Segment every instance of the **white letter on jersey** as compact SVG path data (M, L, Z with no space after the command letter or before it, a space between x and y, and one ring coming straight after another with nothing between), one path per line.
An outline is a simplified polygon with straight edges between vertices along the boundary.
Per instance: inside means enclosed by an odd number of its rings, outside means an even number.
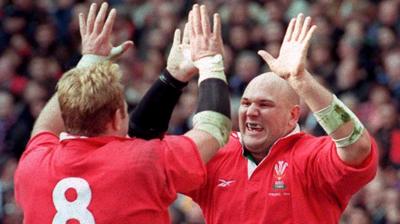
M68 177L70 178L65 178L58 182L53 191L53 202L57 211L52 223L55 224L65 224L68 220L72 219L76 219L82 224L95 224L95 221L93 215L87 208L91 200L91 191L89 185L87 181L81 178L73 177ZM72 201L73 202L68 201L65 195L66 191L71 188L76 190L77 196L76 200Z

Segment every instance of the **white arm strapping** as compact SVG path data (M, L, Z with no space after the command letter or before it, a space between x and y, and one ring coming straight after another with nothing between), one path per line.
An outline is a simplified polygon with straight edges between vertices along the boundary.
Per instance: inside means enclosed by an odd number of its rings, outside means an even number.
M222 114L214 111L203 111L194 115L193 120L193 125L194 129L196 129L204 131L208 133L214 137L219 143L221 147L225 145L228 141L230 132L232 128L231 120L229 118Z
M350 135L340 139L333 139L335 142L337 147L342 148L350 145L356 142L361 136L363 132L364 127L360 120L356 116L347 106L334 95L333 94L333 99L331 103L328 107L314 113L314 115L318 122L328 135L332 134L335 131L342 125L347 122L351 121L354 126L353 130Z
M198 83L200 86L200 83L206 79L213 78L221 79L222 80L226 83L227 83L226 77L224 71L224 69L223 58L221 54L216 54L218 55L204 57L194 62L195 68L196 66L199 70L199 78Z

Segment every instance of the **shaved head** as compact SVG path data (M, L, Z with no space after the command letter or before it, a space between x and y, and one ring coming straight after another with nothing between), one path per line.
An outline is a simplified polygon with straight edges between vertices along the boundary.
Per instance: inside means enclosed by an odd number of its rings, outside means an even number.
M259 161L266 156L268 150L275 141L293 131L297 125L300 113L300 99L296 92L291 87L288 82L272 72L268 72L255 77L248 85L241 99L241 103L239 109L239 127L241 134L243 143L257 161Z
M288 83L288 82L279 76L272 72L269 72L258 75L248 84L246 90L250 88L255 88L262 92L267 92L276 91L280 97L280 100L284 101L289 104L287 105L290 106L299 105L300 103L300 98L296 92L294 90Z

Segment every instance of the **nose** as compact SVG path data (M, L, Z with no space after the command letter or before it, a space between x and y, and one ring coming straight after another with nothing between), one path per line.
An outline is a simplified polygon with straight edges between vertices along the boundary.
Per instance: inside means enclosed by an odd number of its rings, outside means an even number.
M257 105L253 103L247 108L247 110L246 115L249 116L257 116L259 111L258 110Z

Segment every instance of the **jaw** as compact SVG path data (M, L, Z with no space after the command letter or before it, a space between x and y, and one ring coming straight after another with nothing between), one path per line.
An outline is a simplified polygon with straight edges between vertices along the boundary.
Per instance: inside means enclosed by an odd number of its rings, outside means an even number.
M242 133L242 137L244 146L251 152L254 153L258 153L262 152L266 150L267 142L267 134L264 132L255 132L257 133L251 132L246 132Z

